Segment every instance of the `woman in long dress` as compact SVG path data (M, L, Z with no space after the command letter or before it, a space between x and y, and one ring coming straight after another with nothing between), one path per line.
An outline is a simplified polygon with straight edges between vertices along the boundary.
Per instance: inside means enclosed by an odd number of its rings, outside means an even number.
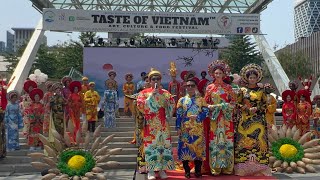
M24 84L23 88L25 92L25 94L21 96L21 110L23 118L23 119L24 124L23 133L26 138L28 135L29 124L27 123L27 119L26 110L29 109L32 102L32 101L29 94L33 89L37 88L37 86L36 82L29 80L27 80Z
M45 84L47 92L45 93L43 98L44 112L44 116L43 131L44 135L46 135L47 136L49 132L50 114L51 114L50 105L50 100L54 93L52 91L52 86L54 83L50 81L47 81Z
M209 154L208 153L208 158L211 174L215 175L224 174L229 174L233 173L234 161L234 137L233 112L236 102L236 97L231 85L227 84L223 80L230 72L230 68L224 61L220 60L216 60L211 63L208 68L209 74L214 78L214 82L207 87L206 92L205 99L207 103L209 108L212 112L210 118L210 128L205 128L209 130L207 133Z
M43 133L43 129L44 111L44 107L42 103L40 102L44 95L42 90L37 88L33 89L30 93L30 97L32 100L32 102L29 108L27 109L25 114L26 118L26 122L28 125L28 129L27 143L30 147L30 151L37 150L35 149L40 150L42 146L42 143L39 138L38 135Z
M282 94L282 98L284 101L284 102L282 106L283 124L284 124L291 128L295 125L296 125L296 122L297 114L295 102L294 103L295 93L291 90L285 90Z
M235 141L235 165L234 169L236 175L245 176L271 176L271 170L269 166L269 160L267 132L267 123L265 116L267 105L267 98L264 90L256 85L262 80L263 76L262 68L255 64L249 64L242 68L240 74L242 79L248 86L241 88L238 98L238 104L240 108L241 114L236 130Z
M19 93L14 90L9 92L7 96L8 96L9 103L6 108L5 115L5 123L7 135L6 134L7 150L10 151L18 150L20 149L19 140L19 129L23 128L23 122L21 113L19 105L17 100L18 100Z
M52 123L49 124L51 124L51 128L54 128L59 134L64 135L65 128L66 126L65 115L65 109L66 103L67 103L62 94L61 91L63 87L63 86L61 83L57 82L52 85L52 89L54 93L50 100L51 119ZM49 138L52 137L49 132Z
M116 127L115 119L116 119L117 102L118 98L117 95L117 91L113 89L114 86L113 81L109 81L107 85L107 89L104 92L104 94L102 108L104 111L104 126L107 128L112 128Z
M299 90L297 94L298 99L297 108L297 116L296 123L297 127L301 132L301 134L304 134L310 131L310 120L312 113L312 105L308 102L310 102L310 95L308 90L302 89L304 90Z
M70 123L72 123L74 128L73 130L73 134L70 136L73 136L73 140L76 141L76 135L80 128L80 118L82 114L84 111L84 105L83 100L81 94L81 82L79 81L75 81L71 82L69 87L71 92L68 99L69 114L70 118Z

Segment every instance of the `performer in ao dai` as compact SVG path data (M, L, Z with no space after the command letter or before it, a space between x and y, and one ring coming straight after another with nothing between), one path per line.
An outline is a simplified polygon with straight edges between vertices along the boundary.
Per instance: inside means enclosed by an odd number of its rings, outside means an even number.
M50 102L51 99L54 93L52 90L52 86L54 83L50 81L47 81L45 84L47 91L44 95L43 100L44 110L45 108L44 117L43 130L43 134L46 136L48 136L49 131L49 127L51 115Z
M195 176L200 178L201 174L201 170L202 162L205 159L206 155L205 156L206 151L205 140L203 128L203 122L205 118L209 115L209 110L205 101L200 95L197 90L197 81L194 79L189 79L186 84L187 96L180 98L177 104L177 111L176 128L178 132L179 137L178 144L178 160L182 161L185 172L185 177L189 179L191 177L190 170L189 161L194 161L195 167Z
M68 102L70 121L71 119L70 123L72 123L74 128L72 136L74 141L76 141L76 137L77 133L80 129L80 118L84 111L84 105L83 100L81 94L81 82L79 81L72 81L69 86L71 93L68 99Z
M310 121L312 113L312 107L310 103L310 95L308 90L302 89L304 90L299 90L297 94L299 104L298 102L297 107L297 117L296 124L298 128L301 132L301 134L304 134L310 131Z
M265 116L267 105L267 97L263 89L256 84L262 80L263 76L262 68L255 64L249 64L241 69L240 76L247 86L242 88L241 89L238 98L238 105L241 111L241 116L237 126L235 138L235 174L241 176L271 176L271 169L269 166L269 150L267 136L267 123Z
M38 134L43 134L43 130L44 112L44 107L42 103L40 101L42 100L43 96L44 95L42 90L37 88L33 89L30 93L30 97L32 100L32 102L29 108L25 110L26 121L28 129L27 139L27 143L30 147L30 151L37 150L35 149L40 150L42 146L42 142L40 140L38 136Z
M132 83L133 77L134 76L130 73L128 73L125 75L125 79L126 81L123 85L123 91L124 95L133 95L135 90L135 86L133 82ZM129 116L133 115L134 111L133 104L133 100L129 98L125 97L124 98L124 113Z
M72 82L72 78L68 76L64 76L61 81L61 82L63 85L64 86L62 90L62 94L66 102L67 102L68 99L71 93L70 88L70 83ZM65 110L64 116L65 114L66 125L68 125L69 119L70 118L69 113L69 109L68 104L65 105L65 109L64 112Z
M229 174L233 173L234 161L234 127L232 119L233 119L233 110L235 106L236 102L236 97L233 90L231 86L222 80L230 73L230 69L228 65L222 60L215 60L209 65L208 70L209 74L214 78L214 82L207 87L205 98L209 108L212 111L210 119L210 126L208 134L208 138L209 144L207 148L209 149L208 159L209 161L210 170L213 175L218 175L221 173L225 174Z
M152 87L145 89L139 93L137 100L137 106L139 111L143 113L145 118L146 124L144 128L144 146L146 165L148 172L148 179L156 179L155 175L155 171L159 171L160 177L162 179L166 179L167 177L165 170L170 170L174 169L174 166L171 141L169 125L167 118L171 117L173 113L174 104L174 100L169 92L164 89L160 89L159 86L161 82L161 74L159 71L152 69L148 76Z
M24 125L23 132L24 136L27 137L28 135L28 131L29 129L27 121L27 116L24 114L28 113L26 111L27 108L28 110L30 106L32 102L32 101L29 94L33 89L37 88L37 86L36 82L29 80L28 80L24 83L24 87L23 88L25 92L25 94L20 97L21 101L21 110L23 118Z
M90 82L89 84L90 86L90 90L85 93L84 99L86 110L86 119L88 122L88 129L90 132L94 132L95 130L95 124L98 119L97 115L98 113L97 108L100 101L100 97L97 91L94 90L95 86L95 84L94 82Z
M64 98L61 92L63 86L61 83L57 82L52 85L52 89L54 93L50 100L50 107L51 115L50 124L51 128L54 128L59 134L64 135L64 132L66 127L65 114L64 116L65 110L64 112L67 101ZM49 138L54 136L50 133L50 127L49 130Z
M316 105L313 111L312 118L314 120L315 138L320 138L320 127L319 123L320 117L320 95L316 95L313 100L313 101Z
M275 122L275 114L277 107L277 101L274 96L271 95L271 93L275 91L275 89L271 84L267 83L265 84L264 85L264 90L266 94L267 98L267 103L266 116L267 124L268 128L272 128L272 125L276 125Z
M113 87L115 86L114 83L115 82L109 81L107 85L107 89L104 92L104 94L102 108L100 108L104 110L104 126L107 128L112 128L116 127L116 122L115 124L116 116L116 110L118 106L118 101L117 92Z
M295 96L295 92L294 92L291 90L285 90L282 94L282 98L284 102L282 106L283 124L287 125L287 127L293 128L294 125L296 125L297 114L296 107L294 100Z
M9 103L6 108L5 113L5 118L6 133L7 131L6 137L7 147L7 151L11 151L18 150L20 149L19 142L19 129L23 128L23 122L21 113L20 108L18 102L18 97L19 95L17 91L13 90L14 91L10 91L7 95L8 97Z

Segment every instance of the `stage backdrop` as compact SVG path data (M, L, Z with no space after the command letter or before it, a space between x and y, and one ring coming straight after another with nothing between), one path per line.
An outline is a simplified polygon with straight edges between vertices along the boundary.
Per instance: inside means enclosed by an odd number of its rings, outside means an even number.
M199 50L175 48L112 48L86 47L83 54L84 60L84 75L88 77L90 81L94 81L96 84L96 89L102 97L105 88L104 83L108 76L106 70L102 67L106 64L111 64L117 73L116 80L119 86L119 101L120 107L123 107L123 96L122 87L125 82L125 74L129 72L133 74L135 86L140 79L140 73L144 71L148 73L152 67L162 72L163 76L162 83L166 89L171 79L169 74L170 62L172 61L176 62L177 70L177 80L181 81L180 73L185 70L192 70L196 72L198 78L202 78L200 76L201 71L206 70L209 63L218 58L218 52L213 50ZM211 79L208 75L207 78Z

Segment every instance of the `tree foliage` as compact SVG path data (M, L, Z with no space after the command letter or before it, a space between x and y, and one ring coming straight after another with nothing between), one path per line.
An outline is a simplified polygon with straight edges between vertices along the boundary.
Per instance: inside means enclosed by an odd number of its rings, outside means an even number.
M249 36L245 36L237 35L238 36L234 36L231 40L231 44L228 49L222 52L222 58L226 60L231 68L232 72L236 73L240 73L241 68L250 63L255 63L259 65L263 62L263 59L261 53L257 50L256 45L255 43L251 42L250 38Z
M33 64L31 71L32 73L36 69L40 69L43 73L47 74L49 78L59 79L66 75L68 75L70 70L72 67L82 73L83 69L83 47L81 43L73 41L69 41L62 44L56 45L52 47L49 47L45 45L40 46ZM7 66L7 71L12 74L14 70L17 65L22 54L24 49L20 49L26 46L22 46L15 54L9 54L5 55L5 61L9 63Z
M309 63L310 61L309 57L308 57L304 54L302 52L298 51L294 53L292 52L288 49L284 49L277 52L276 55L282 67L290 79L291 78L295 78L299 76L303 77L305 76L309 77L313 72L311 63Z

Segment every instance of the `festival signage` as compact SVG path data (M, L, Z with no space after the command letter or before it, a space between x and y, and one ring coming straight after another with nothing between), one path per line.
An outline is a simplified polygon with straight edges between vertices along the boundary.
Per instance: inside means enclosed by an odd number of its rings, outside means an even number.
M105 11L83 10L78 9L74 10L64 9L43 9L43 26L44 30L59 31L73 31L86 32L90 31L95 32L126 32L149 33L172 33L195 34L259 34L260 30L260 14L237 14L215 13L187 13L165 12L145 12L123 11Z

